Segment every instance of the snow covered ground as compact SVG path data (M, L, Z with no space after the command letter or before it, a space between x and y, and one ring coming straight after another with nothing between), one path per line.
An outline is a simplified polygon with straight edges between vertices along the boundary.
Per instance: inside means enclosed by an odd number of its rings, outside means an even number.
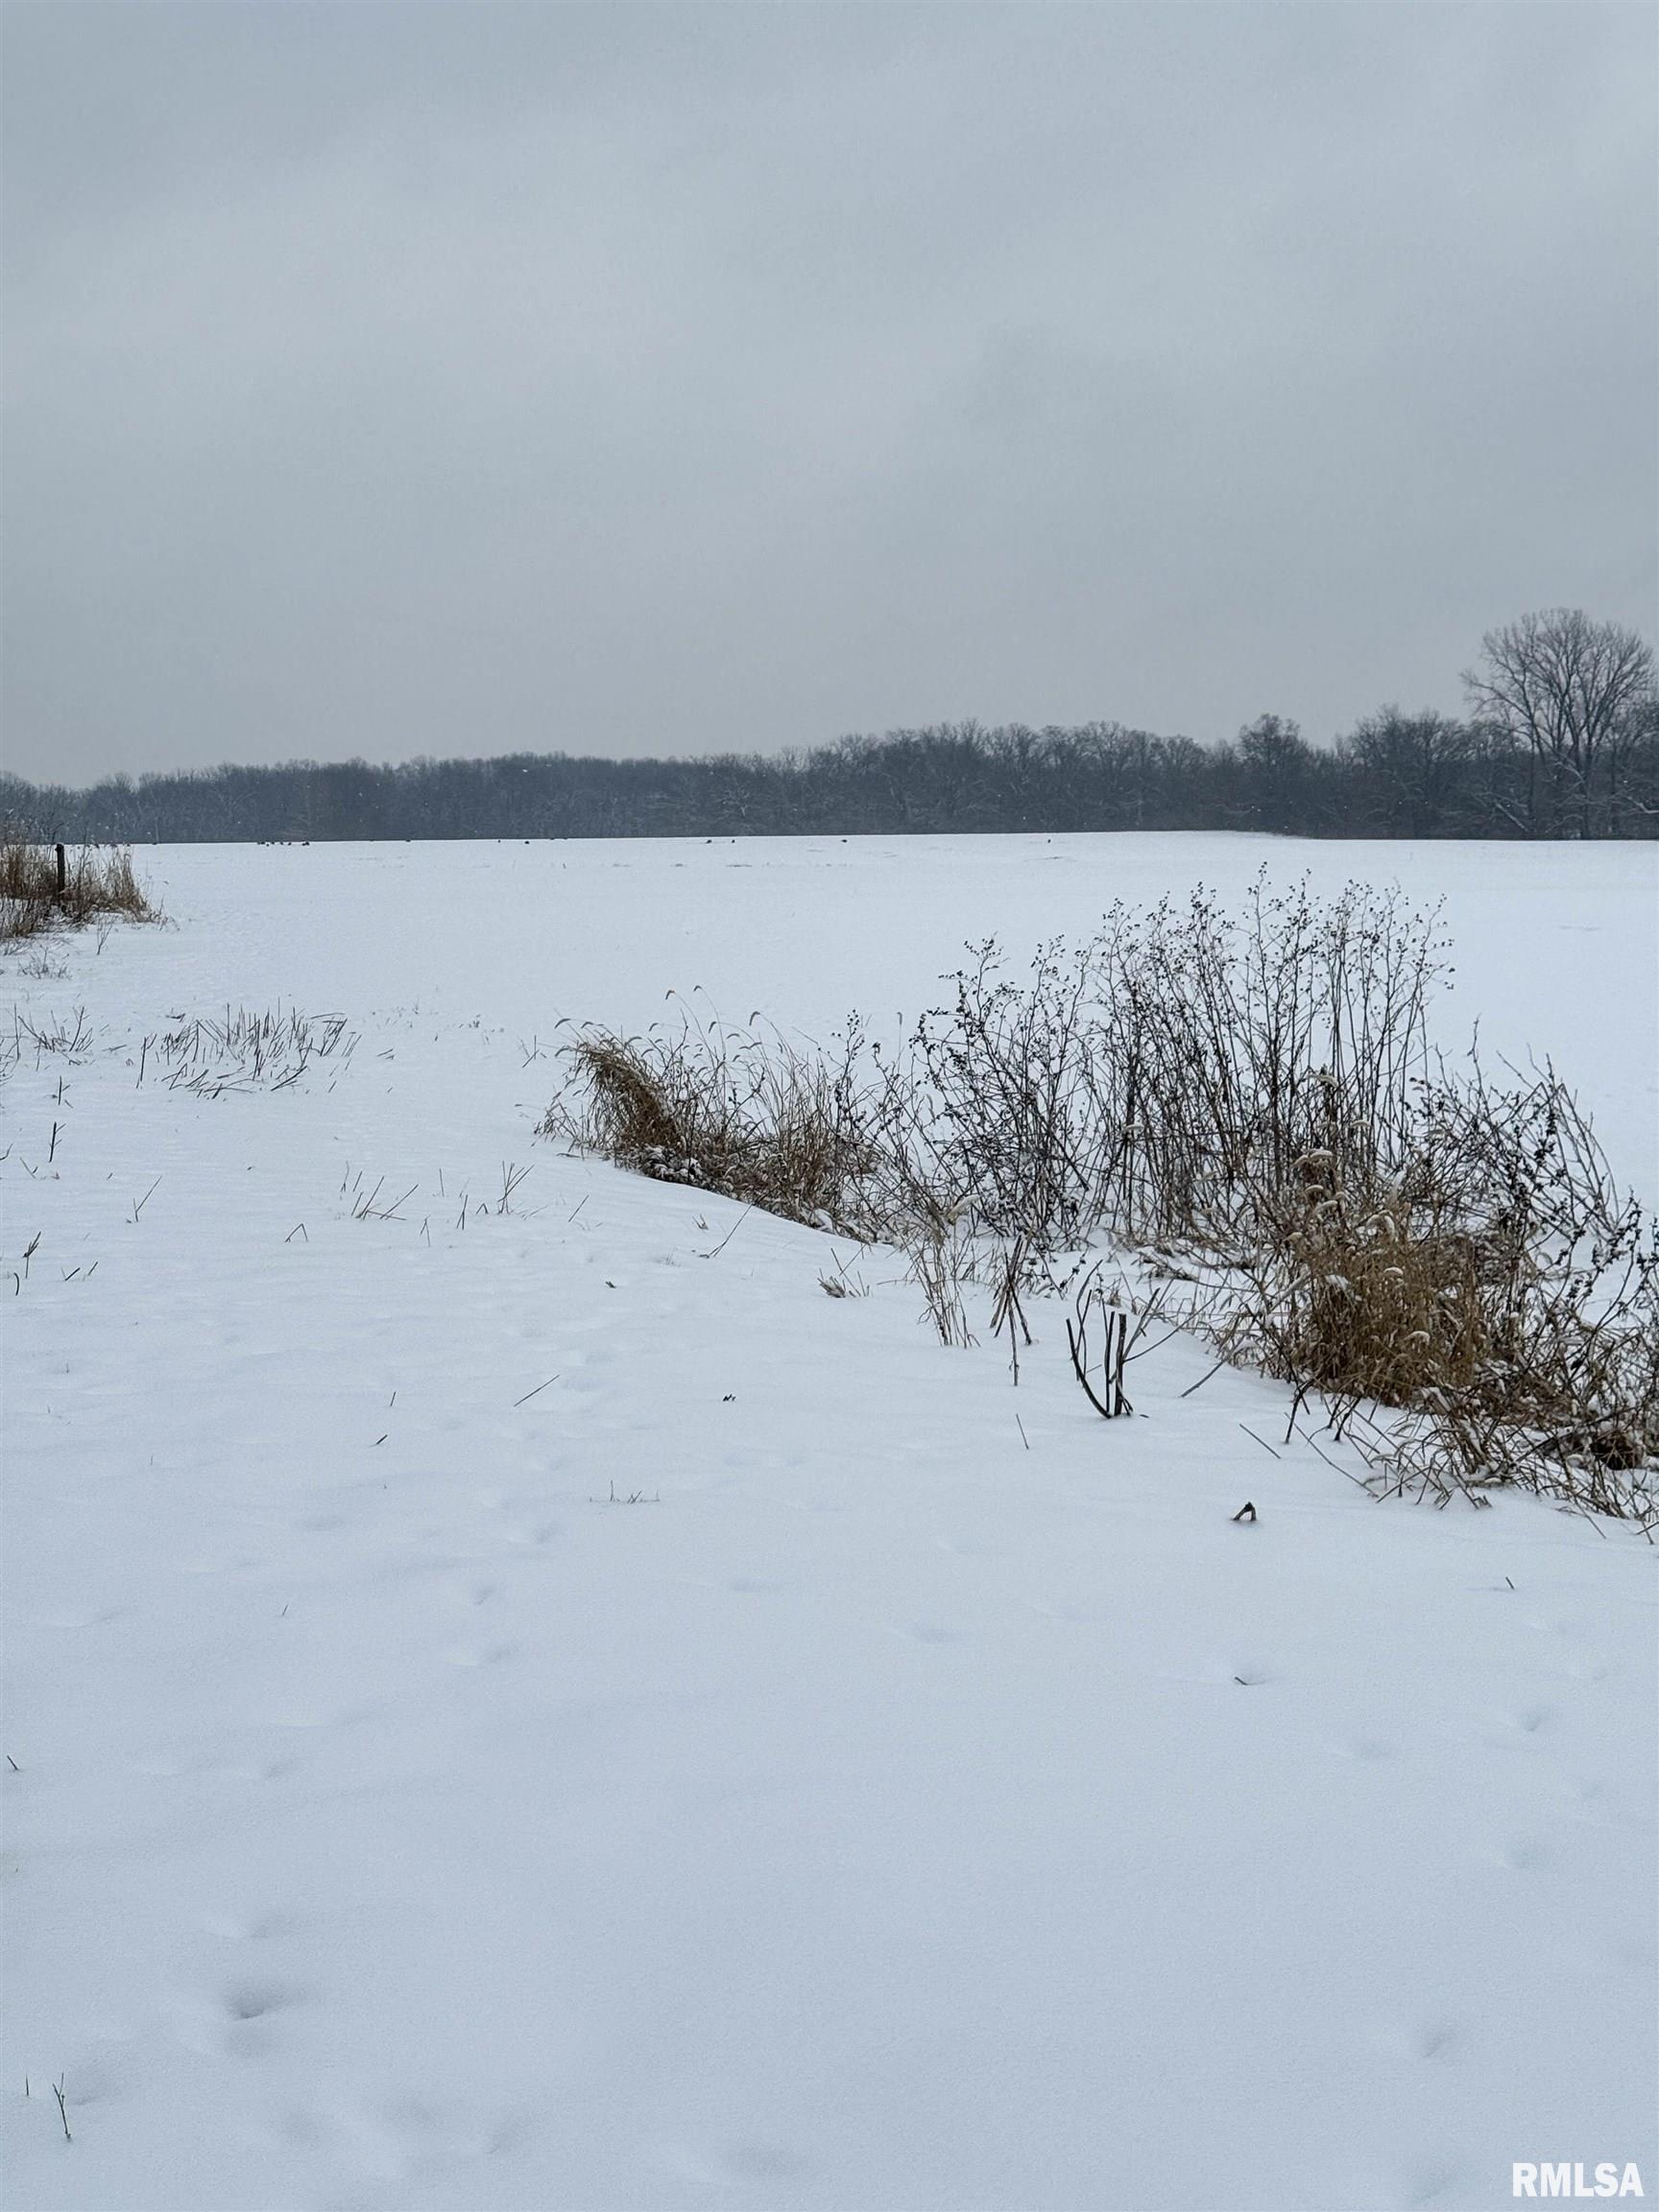
M1508 2205L1512 2161L1636 2161L1655 2194L1655 1552L1524 1499L1443 1512L1372 1502L1284 1431L1282 1391L1229 1373L1176 1340L1137 1368L1139 1419L1107 1427L1083 1403L1052 1314L1015 1391L998 1354L939 1347L897 1264L837 1247L870 1296L826 1298L829 1239L693 1192L640 1182L535 1141L562 1016L643 1025L674 988L819 1034L848 1011L914 1016L969 940L1081 933L1113 897L1357 875L1445 900L1459 970L1443 1034L1551 1057L1590 1102L1616 1164L1651 1192L1658 1058L1653 849L1295 845L1214 836L169 850L142 858L174 924L7 957L7 1001L45 1035L84 1009L90 1050L26 1049L0 1095L6 1345L6 2197L21 2212L289 2212L289 2208L995 2208L997 2212ZM185 1018L277 1004L346 1016L362 1042L288 1087L203 1097L137 1076L140 1040Z

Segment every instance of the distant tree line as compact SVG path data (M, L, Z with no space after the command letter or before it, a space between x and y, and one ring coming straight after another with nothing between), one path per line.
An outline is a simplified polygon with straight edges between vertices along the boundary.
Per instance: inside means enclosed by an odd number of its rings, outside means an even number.
M1659 833L1659 706L1652 651L1635 633L1560 610L1488 634L1479 666L1465 675L1466 717L1384 707L1327 748L1310 745L1293 720L1263 714L1230 741L1211 746L1104 722L1040 729L958 723L850 738L802 753L624 760L563 754L417 760L401 765L298 762L108 780L80 791L0 776L0 813L34 835L80 843L1181 830L1256 830L1314 837L1651 837Z

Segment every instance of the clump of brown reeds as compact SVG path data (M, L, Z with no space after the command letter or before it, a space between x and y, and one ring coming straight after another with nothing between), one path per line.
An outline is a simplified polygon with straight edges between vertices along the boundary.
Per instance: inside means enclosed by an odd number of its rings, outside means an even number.
M678 1031L631 1040L599 1028L585 1031L565 1049L571 1079L540 1124L539 1134L565 1137L643 1174L715 1191L791 1219L869 1238L878 1216L891 1218L878 1196L880 1156L871 1134L869 1105L856 1081L863 1043L855 1030L830 1054L801 1049L776 1034L736 1038L685 1020Z
M36 840L12 825L0 827L0 940L27 939L58 926L80 926L101 917L122 917L135 921L158 920L158 911L135 879L130 852L117 848L84 847L65 848L60 874L58 848Z
M1394 1191L1357 1208L1337 1190L1312 1199L1297 1216L1286 1216L1265 1256L1276 1276L1273 1297L1263 1303L1262 1340L1272 1355L1261 1362L1311 1388L1405 1406L1430 1384L1469 1382L1491 1347L1480 1295L1483 1254L1479 1236L1447 1223L1436 1209L1419 1214Z
M1353 1433L1380 1486L1444 1498L1511 1485L1655 1527L1659 1518L1659 1240L1641 1205L1619 1187L1579 1106L1552 1070L1500 1086L1476 1068L1426 1089L1420 1107L1421 1150L1396 1199L1400 1265L1428 1290L1415 1329L1394 1331L1416 1359L1407 1372L1374 1379L1352 1358L1322 1385L1333 1427ZM1436 1332L1428 1314L1431 1304L1446 1316Z

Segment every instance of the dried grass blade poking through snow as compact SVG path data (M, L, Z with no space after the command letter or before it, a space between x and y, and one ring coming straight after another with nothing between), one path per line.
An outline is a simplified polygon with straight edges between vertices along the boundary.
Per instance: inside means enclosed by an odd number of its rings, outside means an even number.
M183 1020L176 1029L155 1033L141 1041L137 1082L157 1081L208 1097L242 1090L280 1091L300 1081L314 1063L328 1062L338 1070L348 1066L360 1039L340 1014L313 1016L279 1008L261 1012L228 1006L220 1016Z

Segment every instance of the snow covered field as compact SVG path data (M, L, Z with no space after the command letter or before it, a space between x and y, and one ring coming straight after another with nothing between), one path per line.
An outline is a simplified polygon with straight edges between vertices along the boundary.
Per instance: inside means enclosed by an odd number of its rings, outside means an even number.
M1443 1037L1556 1060L1625 1176L1654 1194L1659 1050L1654 849L1369 846L1152 837L171 849L139 857L174 926L56 943L57 975L3 965L8 1002L45 1034L85 1011L89 1051L25 1050L0 1095L6 1342L6 2200L21 2212L810 2207L1081 2212L1508 2205L1513 2160L1637 2161L1655 2194L1655 1552L1518 1498L1484 1512L1375 1504L1285 1431L1279 1386L1227 1373L1179 1340L1137 1367L1139 1420L1102 1425L1072 1382L1054 1312L1015 1390L997 1351L940 1348L897 1263L837 1247L869 1298L825 1297L830 1239L694 1192L637 1181L537 1141L562 1016L643 1026L673 987L819 1035L855 1006L881 1027L927 1003L967 940L1080 934L1112 898L1357 875L1445 902L1458 970ZM276 1003L344 1016L362 1041L289 1086L204 1098L137 1074L147 1033Z

